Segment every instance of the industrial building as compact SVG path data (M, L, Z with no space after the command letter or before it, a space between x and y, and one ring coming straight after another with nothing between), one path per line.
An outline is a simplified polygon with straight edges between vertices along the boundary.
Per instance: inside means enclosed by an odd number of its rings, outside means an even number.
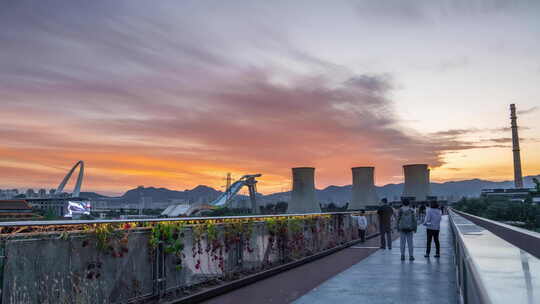
M32 209L30 205L24 200L2 200L0 203L0 220L9 220L16 219L16 220L37 218L38 216L34 214Z
M292 188L291 200L288 205L287 213L312 213L321 212L321 209L316 200L315 191L315 184L314 180L315 168L309 167L298 167L296 168L292 168L292 180L293 184Z
M409 165L404 165L403 167L405 180L404 185L404 189L402 197L412 198L415 201L426 201L430 195L430 182L428 164L411 164Z
M488 201L507 200L511 202L517 202L521 203L526 202L529 198L532 203L540 204L540 194L534 189L525 188L511 189L504 189L500 188L498 189L483 189L481 192L481 197L488 199Z
M375 167L355 167L351 168L352 172L352 198L351 202L348 207L349 210L358 210L366 208L369 205L377 205L379 200L376 191L374 181L374 177Z

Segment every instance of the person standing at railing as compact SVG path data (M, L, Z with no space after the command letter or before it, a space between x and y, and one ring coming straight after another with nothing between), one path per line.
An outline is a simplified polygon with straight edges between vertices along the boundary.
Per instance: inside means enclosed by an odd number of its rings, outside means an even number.
M361 242L365 242L366 229L367 229L368 224L367 219L365 215L365 211L361 209L360 214L361 215L356 215L352 217L357 221L358 225L358 229L359 235Z
M425 258L429 258L431 249L431 243L433 239L436 247L436 253L434 257L439 259L440 255L440 244L439 239L440 225L442 214L441 210L438 205L435 200L428 209L423 225L426 226L427 238L427 242Z
M381 244L380 248L385 249L388 245L388 249L392 249L392 236L391 238L392 226L391 228L392 217L394 212L392 207L388 205L388 202L386 198L383 198L381 201L382 204L377 211L378 216L379 220L379 230L380 234Z
M398 214L398 228L400 232L400 242L401 256L401 260L405 260L405 249L406 243L408 246L409 256L409 260L414 261L413 246L413 233L416 233L417 229L417 221L416 216L414 210L410 206L409 200L405 198L402 202L403 206L399 209Z

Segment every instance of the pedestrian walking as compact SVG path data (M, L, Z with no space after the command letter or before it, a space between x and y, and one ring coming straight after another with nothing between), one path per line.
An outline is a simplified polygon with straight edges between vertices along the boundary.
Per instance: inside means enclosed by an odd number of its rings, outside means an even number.
M379 207L377 211L379 222L379 229L381 241L380 249L384 249L388 248L390 251L392 248L392 244L391 229L392 231L391 223L394 212L392 207L388 205L388 202L386 198L383 198L381 201L382 206Z
M356 216L353 216L353 218L357 221L358 225L358 229L359 235L361 242L365 242L366 229L367 229L368 224L367 219L365 215L365 211L363 210L361 210L360 215Z
M409 199L403 199L402 206L399 210L398 215L398 228L400 232L400 242L401 256L401 260L405 260L405 247L407 244L409 255L409 260L414 261L413 233L416 233L417 229L417 223L416 216L410 205Z
M427 242L425 258L429 258L431 249L431 243L433 239L436 249L435 259L440 257L440 244L439 239L440 225L442 214L441 210L436 202L432 202L429 209L427 211L426 217L423 224L426 228L427 236Z

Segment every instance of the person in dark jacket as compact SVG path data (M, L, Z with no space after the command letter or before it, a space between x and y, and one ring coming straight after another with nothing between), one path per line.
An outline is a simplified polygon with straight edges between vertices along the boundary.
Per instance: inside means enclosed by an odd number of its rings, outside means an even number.
M392 217L394 212L392 207L388 205L387 199L381 199L382 206L378 208L377 212L379 220L379 226L380 232L381 244L380 249L392 249L392 239L391 235L392 229L391 225Z

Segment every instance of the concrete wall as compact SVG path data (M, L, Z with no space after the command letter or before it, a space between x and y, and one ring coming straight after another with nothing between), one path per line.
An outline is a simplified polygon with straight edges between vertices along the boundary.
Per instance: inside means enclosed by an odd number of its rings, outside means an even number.
M352 198L351 202L348 207L349 210L358 210L364 208L368 205L376 205L379 203L374 183L374 175L375 167L356 167L351 169L352 171Z
M214 225L215 238L210 240L207 226L186 226L176 236L184 245L181 256L166 252L163 241L155 248L148 245L153 231L147 227L116 231L108 243L115 253L106 252L97 248L98 242L95 232L42 233L3 235L0 244L5 256L0 265L1 283L1 304L48 303L123 303L151 298L164 300L183 296L183 290L217 279L228 280L238 273L253 273L304 257L358 238L356 223L349 214L288 219L281 217L270 220L245 224L248 232L237 234L230 223ZM368 235L377 233L377 217L372 213L368 213ZM219 267L222 259L224 267Z
M293 187L291 196L291 200L288 205L287 213L316 213L321 212L320 206L316 200L315 193L314 176L315 168L307 167L301 167L297 168L292 168L292 173Z

